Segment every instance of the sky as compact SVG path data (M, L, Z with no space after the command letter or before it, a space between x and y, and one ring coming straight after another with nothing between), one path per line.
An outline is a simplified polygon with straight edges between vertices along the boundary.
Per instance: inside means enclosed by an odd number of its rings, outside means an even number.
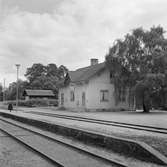
M16 81L16 69L15 64L21 64L19 71L19 78L23 79L27 68L32 66L33 63L41 63L45 65L51 63L55 63L57 66L64 65L70 70L74 70L81 67L88 66L91 58L98 58L99 62L103 62L108 51L116 39L123 38L126 34L131 32L134 28L143 27L144 29L148 29L155 25L155 26L162 25L166 31L167 29L167 0L0 0L0 81L2 84L5 77L6 85L12 82Z

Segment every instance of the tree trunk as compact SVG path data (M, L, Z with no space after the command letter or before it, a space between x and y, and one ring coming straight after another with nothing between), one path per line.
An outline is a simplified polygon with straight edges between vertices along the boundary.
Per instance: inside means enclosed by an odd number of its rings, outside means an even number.
M151 99L150 98L149 92L147 90L143 92L143 112L145 113L149 113L150 109L150 105L151 107L150 103Z
M149 105L148 104L144 104L143 102L143 113L149 113L150 109Z

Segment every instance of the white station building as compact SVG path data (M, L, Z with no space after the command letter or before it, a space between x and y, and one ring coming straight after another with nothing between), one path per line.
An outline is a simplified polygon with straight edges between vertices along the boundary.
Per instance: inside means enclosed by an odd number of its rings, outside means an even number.
M126 109L129 107L126 93L124 91L122 95L121 100L118 104L117 104L114 97L114 86L112 82L111 83L112 77L112 76L109 71L105 66L105 63L98 63L98 59L91 59L91 65L87 67L78 69L75 71L69 71L69 77L68 75L69 80L68 84L62 84L62 85L59 90L59 107L61 107L72 110L77 111L87 111L108 110L113 110Z

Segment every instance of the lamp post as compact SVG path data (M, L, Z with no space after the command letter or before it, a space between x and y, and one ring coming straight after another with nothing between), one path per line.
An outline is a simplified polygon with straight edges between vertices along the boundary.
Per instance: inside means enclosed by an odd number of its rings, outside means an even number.
M19 91L18 93L19 89L18 80L19 70L20 64L16 64L17 72L17 86L16 90L17 88L16 93L16 112L18 109L18 97Z

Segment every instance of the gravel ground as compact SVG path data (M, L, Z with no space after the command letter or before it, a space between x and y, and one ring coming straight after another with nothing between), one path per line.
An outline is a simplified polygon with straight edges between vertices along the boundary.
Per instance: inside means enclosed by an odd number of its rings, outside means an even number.
M15 141L5 134L0 131L0 167L54 167L50 163L44 160L33 152L32 152L28 150L24 147Z

